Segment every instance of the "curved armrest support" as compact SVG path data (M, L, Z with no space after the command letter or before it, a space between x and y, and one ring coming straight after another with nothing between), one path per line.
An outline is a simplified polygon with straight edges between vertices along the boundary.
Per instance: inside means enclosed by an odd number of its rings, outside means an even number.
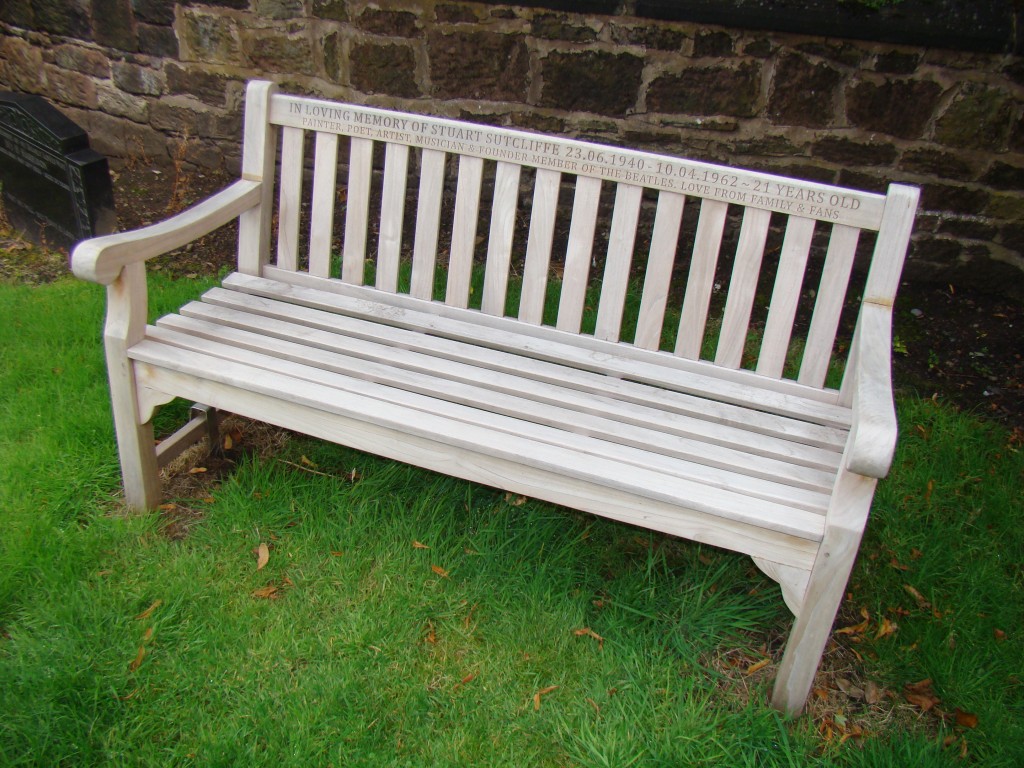
M870 477L881 478L887 475L894 455L897 437L897 422L893 398L891 372L892 315L890 306L868 301L862 305L854 349L855 373L853 399L853 423L847 455L847 467L851 472Z
M72 255L72 270L79 278L105 285L113 283L126 265L146 260L178 248L227 223L260 202L262 181L240 180L197 205L161 222L137 230L90 239L76 246Z

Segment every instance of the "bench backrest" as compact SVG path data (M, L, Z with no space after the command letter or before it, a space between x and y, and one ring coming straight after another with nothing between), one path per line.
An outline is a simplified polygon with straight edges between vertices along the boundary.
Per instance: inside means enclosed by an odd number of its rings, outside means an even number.
M368 260L375 261L371 280L377 289L433 301L437 276L444 274L443 303L580 333L585 306L597 311L586 330L599 339L627 342L644 349L668 348L683 359L699 360L703 351L712 363L823 388L848 291L866 301L892 305L917 204L917 188L893 185L882 195L650 153L483 125L278 94L270 83L250 83L247 99L243 177L271 179L280 166L276 186L267 185L263 205L241 218L239 270L258 275L265 264L362 285ZM852 266L859 250L871 261L865 283L851 284ZM757 321L764 331L747 342L758 294L768 299ZM518 304L508 301L509 277L514 271L520 284ZM626 306L631 279L640 289L640 305ZM473 268L483 263L482 289L472 289ZM796 366L786 364L794 343L804 348ZM412 271L400 279L404 240ZM798 307L806 327L794 341ZM825 258L810 260L813 245ZM272 219L276 220L276 246L272 241ZM454 203L445 200L454 185ZM312 152L312 174L305 173Z

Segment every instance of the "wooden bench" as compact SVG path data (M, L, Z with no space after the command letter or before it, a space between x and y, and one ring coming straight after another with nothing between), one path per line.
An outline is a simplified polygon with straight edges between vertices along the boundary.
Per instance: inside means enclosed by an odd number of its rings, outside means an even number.
M109 286L105 344L127 505L140 509L156 506L160 493L151 417L155 408L177 396L469 480L748 555L776 581L796 619L775 683L772 705L795 715L804 704L854 562L878 478L887 474L897 436L890 375L891 311L917 205L917 189L894 185L882 195L538 134L279 94L271 83L253 81L247 89L242 179L181 215L147 228L82 242L73 253L76 275ZM238 218L238 270L196 302L147 326L145 262ZM860 294L852 344L836 342L844 305ZM825 386L829 368L846 363L840 386ZM851 270L859 249L868 271Z

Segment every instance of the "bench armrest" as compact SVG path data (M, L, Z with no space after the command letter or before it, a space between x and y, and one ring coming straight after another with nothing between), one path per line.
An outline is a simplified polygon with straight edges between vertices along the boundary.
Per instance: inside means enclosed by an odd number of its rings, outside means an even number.
M77 245L72 254L72 271L79 278L105 285L113 283L126 265L146 260L178 248L227 223L260 202L262 181L240 180L202 202L176 215L158 223L132 231L114 234L91 239Z
M891 373L892 311L890 306L866 301L862 306L855 342L854 357L853 423L847 457L847 467L851 472L870 477L881 478L887 475L894 455L897 437L897 422L893 397Z

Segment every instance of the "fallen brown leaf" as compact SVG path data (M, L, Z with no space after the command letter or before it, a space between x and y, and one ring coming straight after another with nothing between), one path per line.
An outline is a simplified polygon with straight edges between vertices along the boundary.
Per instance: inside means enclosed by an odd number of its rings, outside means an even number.
M906 685L904 689L904 698L911 704L918 707L923 711L927 712L940 703L940 699L932 692L932 679L925 679L915 683Z
M865 606L860 609L860 614L863 618L863 621L858 624L845 627L836 630L834 634L860 634L866 631L869 625L870 615Z
M770 658L765 658L748 666L745 671L745 675L751 675L766 667L771 662Z
M437 644L437 638L434 626L432 622L428 622L427 629L427 633L424 639L425 642L429 644Z
M541 698L546 695L556 690L559 686L555 685L553 686L549 686L538 691L533 698L535 711L539 711L541 704Z
M603 649L604 638L590 628L586 627L584 628L575 630L574 635L578 637L582 636L586 636L598 641L599 648Z
M254 590L251 594L253 597L261 599L276 599L281 596L278 595L279 587L275 585L266 585L268 586Z
M145 646L140 645L138 649L137 655L133 661L129 664L130 671L134 672L140 667L146 654Z
M269 563L269 550L268 546L265 542L261 542L258 546L257 551L257 571L261 570Z
M955 718L956 724L962 727L972 729L976 728L978 724L978 718L977 714L965 712L957 708L955 711Z
M878 630L875 636L875 639L880 639L894 634L898 628L897 624L890 621L887 617L883 617Z
M996 628L994 630L994 637L997 642L1001 642L1005 640L1006 636L1006 632L1000 629Z
M135 616L135 620L143 620L148 618L152 615L154 611L162 605L162 599L156 599L146 610Z
M154 632L154 628L150 625L145 631L143 635L142 642L145 643L152 639Z
M864 690L845 678L838 678L836 681L837 685L844 694L853 699L860 700L865 699L866 695Z
M505 497L505 501L513 506L522 506L527 500L526 496L520 495L516 495L511 492L506 492Z
M864 697L867 704L872 705L880 702L883 697L883 691L877 684L872 681L867 681L864 686Z
M417 540L413 540L412 547L416 549L430 549L430 547L424 544Z
M916 588L909 584L904 584L904 590L913 597L918 604L919 608L923 609L927 609L931 608L931 604Z
M205 467L194 467L188 470L188 474L200 474L205 473L209 470Z
M449 572L443 568L437 565L433 564L431 566L431 570L436 574L442 578L449 578Z

